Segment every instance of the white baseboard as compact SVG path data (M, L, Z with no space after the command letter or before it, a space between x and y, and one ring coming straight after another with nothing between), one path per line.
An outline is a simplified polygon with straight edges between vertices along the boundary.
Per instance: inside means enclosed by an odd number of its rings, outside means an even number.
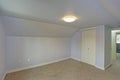
M64 58L52 61L45 63L40 64L31 66L18 69L10 70L12 71L7 71L7 73L10 73L19 71L29 69L42 66L44 65L48 65L49 64L54 63L68 59L70 59L70 57L65 57L67 58Z
M100 69L103 70L104 70L111 66L113 64L111 64L107 65L107 66L103 68L104 67L100 67L96 65L95 67Z
M22 68L18 69L14 69L14 70L7 71L7 73L10 73L19 71L33 68L41 66L46 65L53 63L54 63L68 59L71 59L69 58L82 62L80 59L72 57L67 57L65 58L64 58L52 61L45 63L40 64L32 66ZM106 66L105 68L97 66L98 65L92 65L99 69L104 70L110 66L111 65ZM4 80L4 76L5 77L4 75L3 80Z
M4 80L7 73L4 73L3 78L2 76L2 80Z
M105 68L97 66L97 65L94 66L97 68L103 70L105 70Z
M105 69L109 68L112 64L110 64L106 66L105 65Z
M79 61L81 61L81 60L77 58L71 57L71 59Z
M109 64L106 68L100 67L96 65L88 64L90 65L91 65L99 69L104 70L110 66ZM86 62L84 62L77 58L71 57L73 59L84 63ZM86 63L87 64L89 63Z

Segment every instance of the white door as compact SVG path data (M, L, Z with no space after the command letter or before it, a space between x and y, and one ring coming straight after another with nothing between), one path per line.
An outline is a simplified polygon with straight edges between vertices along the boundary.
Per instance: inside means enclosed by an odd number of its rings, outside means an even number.
M82 52L81 57L83 62L87 62L86 63L94 65L95 63L95 58L96 54L95 56L96 52L96 32L95 28L91 29L85 30L82 32Z

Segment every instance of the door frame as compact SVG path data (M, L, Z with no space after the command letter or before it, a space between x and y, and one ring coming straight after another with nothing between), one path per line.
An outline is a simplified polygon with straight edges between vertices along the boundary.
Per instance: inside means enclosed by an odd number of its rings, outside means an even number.
M94 60L93 64L88 63L86 64L95 65L96 61L96 27L92 27L90 28L85 28L80 30L81 32L81 44L82 42L81 47L81 61L86 63L87 62L83 61L82 57L83 49L83 41L82 43L83 39L83 34L82 36L83 31L92 30L90 29L94 30L93 29L95 30L95 53Z

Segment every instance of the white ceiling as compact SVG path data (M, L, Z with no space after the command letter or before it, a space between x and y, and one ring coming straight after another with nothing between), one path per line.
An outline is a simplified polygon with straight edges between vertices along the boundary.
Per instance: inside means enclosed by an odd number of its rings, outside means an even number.
M120 0L0 0L0 5L4 16L10 16L4 18L4 23L7 25L5 26L7 31L6 31L8 35L15 35L16 33L16 37L18 35L26 36L29 35L35 36L33 35L40 36L49 36L55 34L57 34L53 36L72 36L79 28L84 27L92 27L99 25L114 24L118 24L120 21ZM66 15L74 15L78 17L78 20L72 23L66 23L61 20L62 17ZM43 24L46 23L47 25L44 25L45 29L44 29L42 24ZM48 23L50 25L48 30L46 30L48 27ZM29 33L29 30L33 30L33 32ZM26 26L27 22L28 23L30 24ZM26 24L24 24L22 23L25 22ZM50 26L53 25L55 26ZM27 21L28 20L30 21ZM31 27L28 27L29 26Z

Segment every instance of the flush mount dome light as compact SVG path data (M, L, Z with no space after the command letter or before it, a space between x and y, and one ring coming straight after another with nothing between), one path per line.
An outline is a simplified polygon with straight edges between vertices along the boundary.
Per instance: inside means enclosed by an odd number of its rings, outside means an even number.
M74 22L77 18L78 17L72 16L66 16L62 18L65 22Z

